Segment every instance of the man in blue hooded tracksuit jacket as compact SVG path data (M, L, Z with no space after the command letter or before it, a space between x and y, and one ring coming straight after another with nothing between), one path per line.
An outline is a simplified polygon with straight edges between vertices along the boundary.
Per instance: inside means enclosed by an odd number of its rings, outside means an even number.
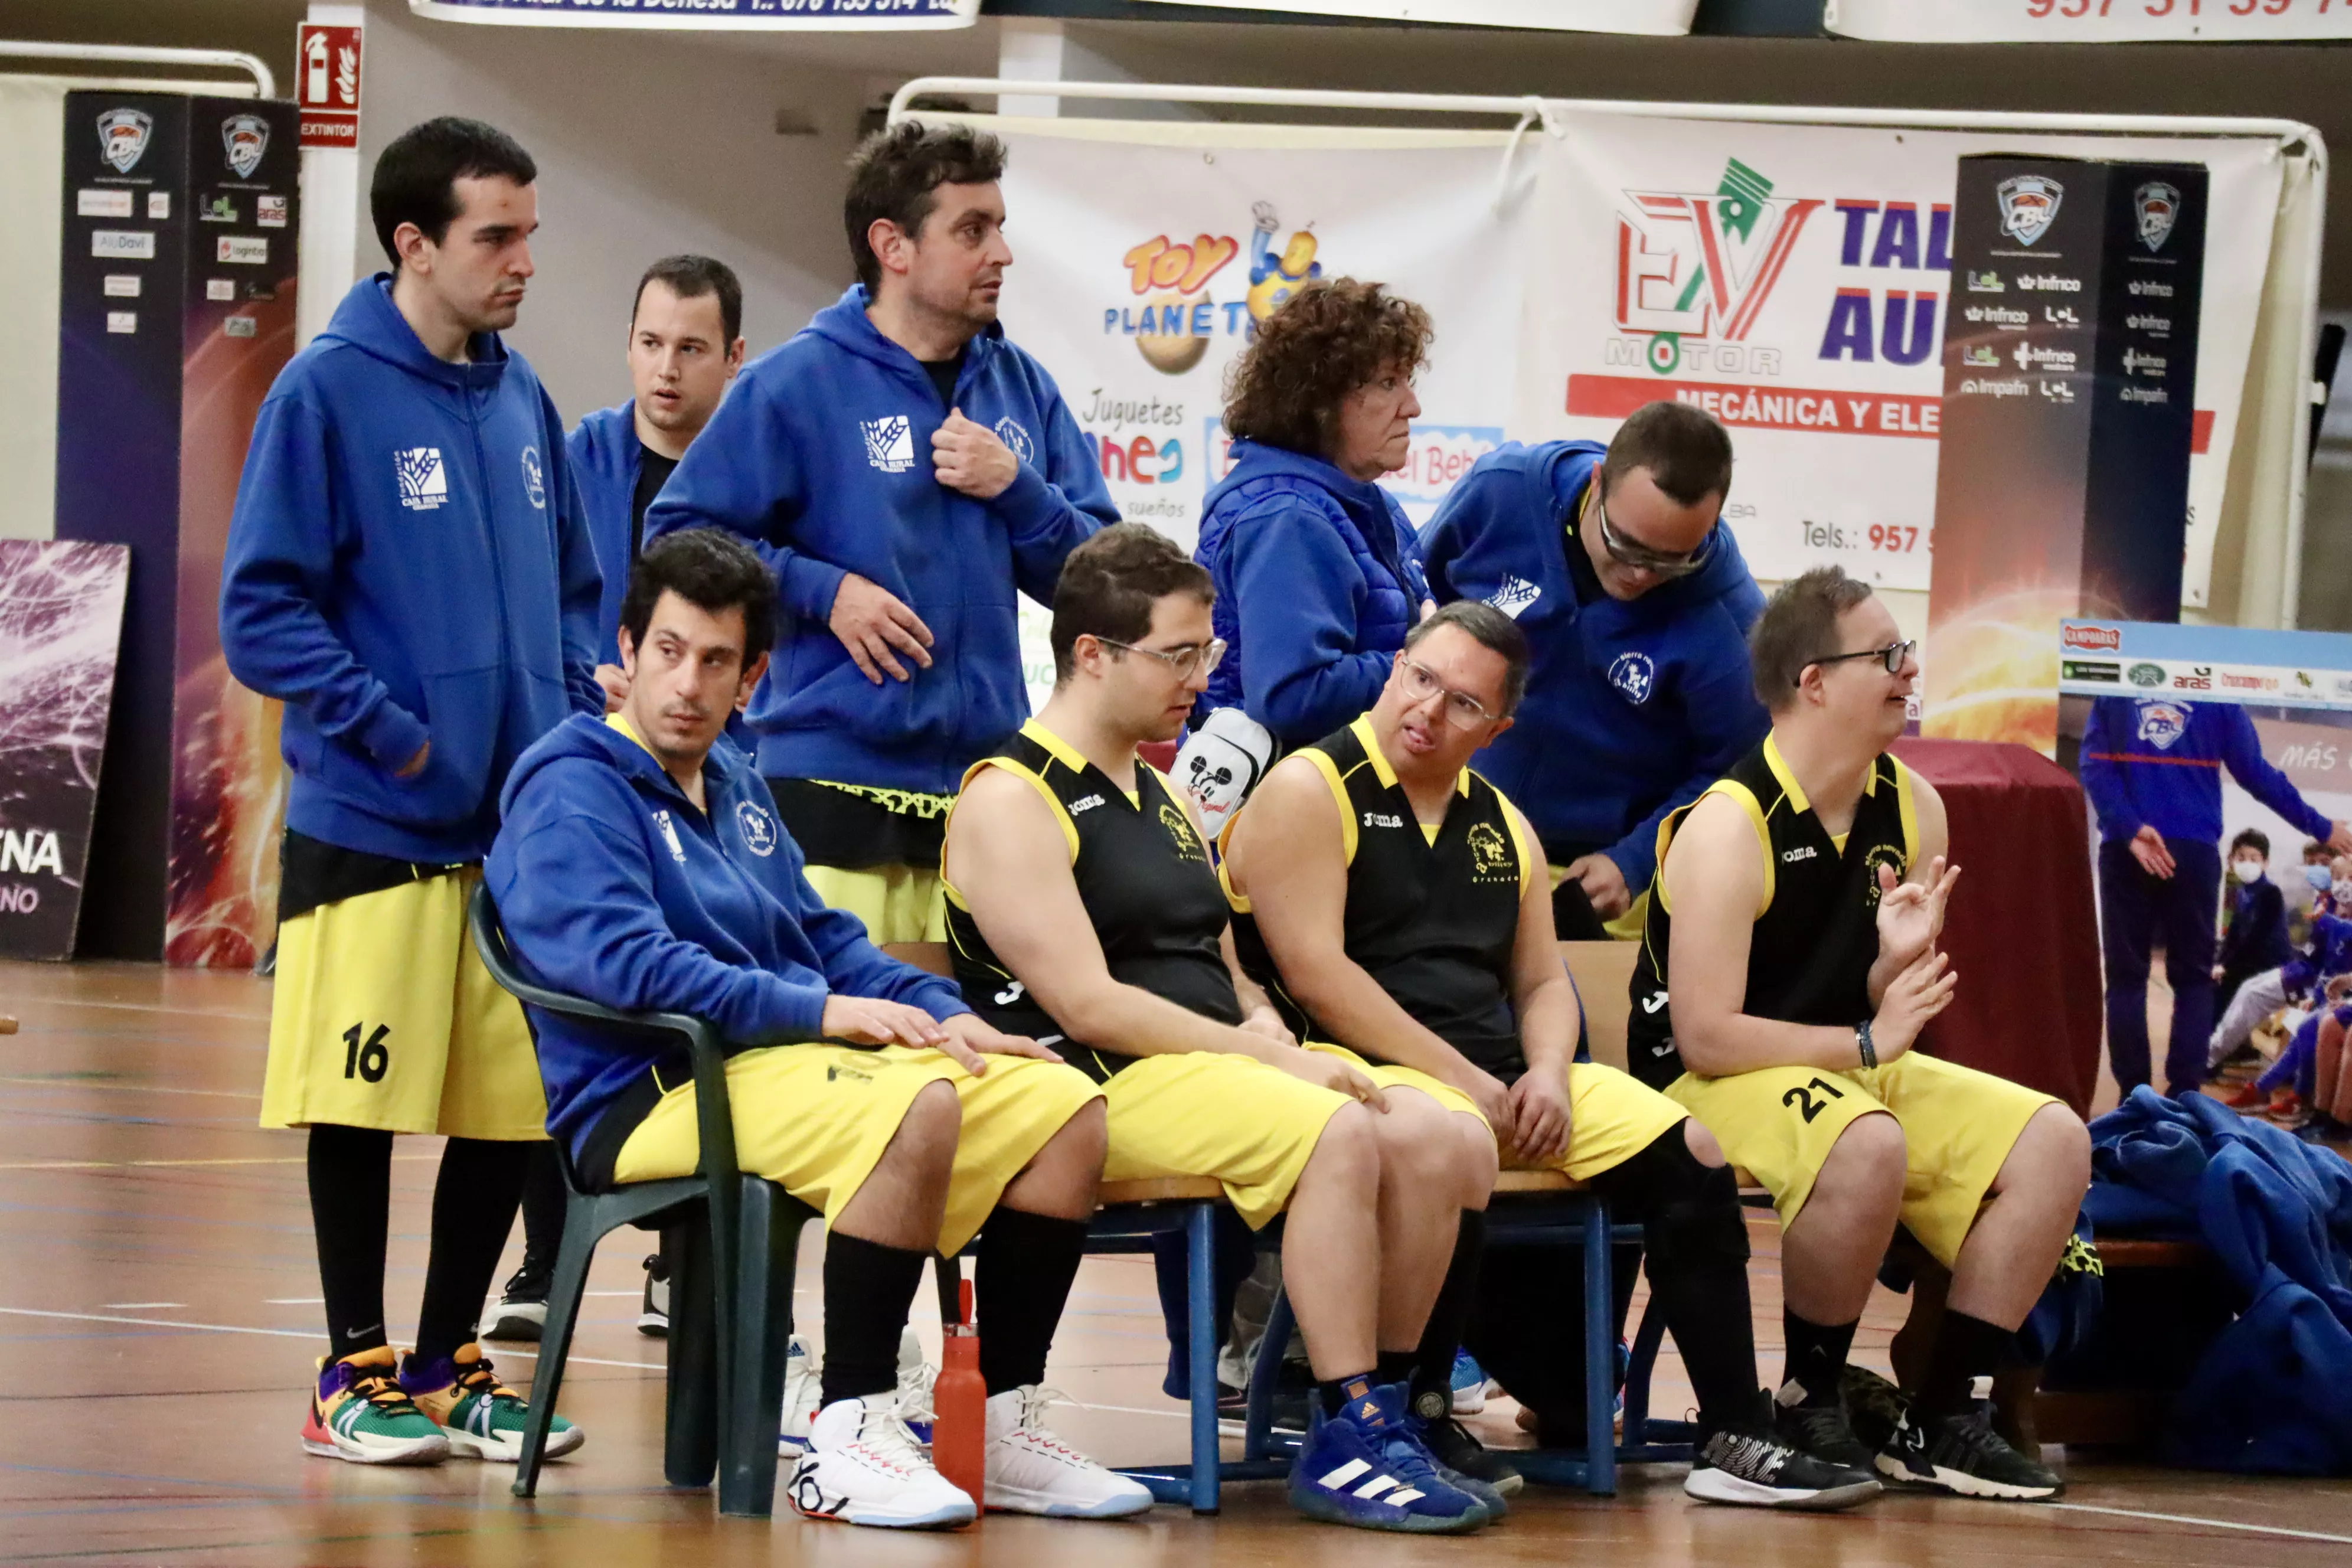
M1654 875L1657 827L1667 813L1688 804L1762 738L1769 720L1753 692L1745 637L1765 603L1718 511L1730 479L1730 442L1719 424L1696 407L1662 401L1635 411L1606 447L1592 440L1506 446L1480 458L1449 493L1418 542L1432 591L1441 602L1475 597L1511 614L1529 639L1533 656L1528 689L1513 728L1478 755L1475 766L1526 812L1556 870L1556 921L1562 935L1601 936L1593 920L1624 917Z
M623 605L621 646L630 689L609 717L571 719L516 764L487 879L518 960L548 985L614 1008L689 1013L712 1024L727 1043L726 1079L739 1163L823 1212L827 1225L824 1393L786 1491L800 1512L884 1526L969 1521L979 1505L1101 1518L1150 1507L1147 1490L1076 1457L1045 1430L1038 1383L1086 1239L1108 1135L1097 1087L1035 1042L1000 1034L970 1012L953 983L883 955L855 917L823 904L753 763L720 734L726 714L759 676L776 619L769 569L740 541L709 529L667 535L644 552ZM672 1040L536 1015L551 1129L590 1188L687 1175L701 1158L691 1066ZM899 1335L928 1258L959 1253L986 1221L979 1261L982 1377L989 1390L984 1500L942 1481L905 1428L895 1388Z
M2100 840L2098 861L2109 1060L2123 1092L2151 1081L2145 994L2151 949L2162 941L2173 1000L2166 1066L2168 1093L2192 1093L2205 1079L2214 1006L2213 956L2221 881L2219 845L2222 831L2221 773L2225 766L2242 787L2299 830L2343 853L2352 852L2352 830L2311 807L2284 773L2265 761L2250 714L2237 704L2192 702L2154 695L2100 698L2093 703L2081 746L2079 776L2096 813Z
M280 745L290 771L263 1126L309 1127L309 1177L330 1338L302 1439L310 1452L364 1463L433 1463L453 1452L511 1462L520 1451L521 1402L497 1382L476 1342L476 1322L514 1214L530 1150L546 1136L537 1065L520 1008L488 977L466 934L465 900L498 825L498 793L514 759L572 710L602 713L592 645L600 580L553 405L527 363L502 345L531 272L535 166L512 139L479 121L443 119L415 127L388 144L374 172L370 205L394 271L354 284L324 331L279 375L257 418L227 540L219 612L221 647L236 679L285 704ZM389 1163L396 1132L446 1134L415 1350L395 1373L383 1306ZM557 1453L582 1439L558 1417Z
M1015 617L1017 591L1046 605L1066 553L1117 515L1089 447L1045 368L1006 340L995 318L1003 272L1013 258L1002 237L1002 144L968 128L906 123L871 137L856 158L845 213L861 280L791 340L751 363L646 516L647 542L688 526L718 526L748 540L774 570L792 625L749 710L759 758L786 826L809 856L811 882L830 905L859 914L877 942L945 941L937 863L945 815L965 769L1013 735L1029 711Z

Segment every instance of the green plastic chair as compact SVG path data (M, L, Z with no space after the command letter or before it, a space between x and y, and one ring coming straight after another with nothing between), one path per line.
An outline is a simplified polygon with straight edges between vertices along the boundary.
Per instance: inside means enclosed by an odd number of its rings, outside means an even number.
M721 1040L709 1023L688 1015L616 1010L537 984L523 974L509 948L488 886L477 886L468 907L471 933L487 969L500 986L531 1007L620 1032L680 1036L691 1056L701 1154L698 1173L686 1178L625 1184L603 1193L584 1189L562 1142L554 1145L568 1191L564 1226L551 1288L514 1496L532 1498L593 1252L603 1237L622 1226L667 1226L674 1237L664 1471L672 1486L704 1487L717 1475L721 1513L762 1518L773 1510L783 1382L799 1232L817 1214L773 1183L739 1171Z

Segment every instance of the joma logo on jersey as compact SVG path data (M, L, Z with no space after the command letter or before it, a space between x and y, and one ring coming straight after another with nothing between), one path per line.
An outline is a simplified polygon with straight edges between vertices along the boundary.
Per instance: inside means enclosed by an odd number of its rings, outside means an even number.
M1618 211L1614 320L1620 330L1648 336L1647 363L1657 374L1671 374L1680 364L1686 342L1738 343L1747 339L1769 298L1807 222L1826 203L1820 198L1774 199L1772 181L1733 157L1714 194L1625 191L1633 211Z
M1403 825L1402 815L1368 811L1362 814L1362 825L1367 827L1401 828Z
M1792 863L1817 858L1817 849L1811 846L1800 846L1783 852L1781 858L1782 863Z
M1104 805L1105 797L1098 793L1071 803L1068 808L1069 815L1074 816Z

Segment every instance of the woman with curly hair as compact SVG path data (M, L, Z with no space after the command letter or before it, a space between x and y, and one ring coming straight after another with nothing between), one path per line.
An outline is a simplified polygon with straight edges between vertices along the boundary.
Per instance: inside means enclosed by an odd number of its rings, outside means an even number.
M1407 518L1375 480L1407 462L1411 420L1421 412L1412 384L1433 333L1427 310L1371 283L1341 278L1308 282L1262 324L1231 374L1224 412L1234 466L1205 499L1196 559L1210 571L1218 592L1213 625L1228 647L1202 700L1203 712L1236 707L1268 731L1280 750L1314 742L1370 708L1428 595Z

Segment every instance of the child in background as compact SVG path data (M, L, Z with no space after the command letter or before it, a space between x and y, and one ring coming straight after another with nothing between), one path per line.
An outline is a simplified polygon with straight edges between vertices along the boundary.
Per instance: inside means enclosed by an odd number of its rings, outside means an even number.
M2224 1011L2209 1042L2208 1073L2246 1047L2253 1029L2293 999L2310 994L2316 984L2331 976L2352 971L2352 921L2338 917L2336 909L2352 903L2352 857L2326 864L2305 864L2305 879L2315 893L2306 947L2281 967L2255 973L2243 982ZM2250 1087L2242 1087L2223 1100L2234 1107L2245 1110L2259 1103Z
M2237 834L2230 846L2230 868L2234 885L2214 976L2218 984L2217 1005L2226 1014L2230 1003L2245 981L2256 974L2283 967L2294 956L2287 938L2284 895L2266 876L2269 839L2261 830L2247 827Z

